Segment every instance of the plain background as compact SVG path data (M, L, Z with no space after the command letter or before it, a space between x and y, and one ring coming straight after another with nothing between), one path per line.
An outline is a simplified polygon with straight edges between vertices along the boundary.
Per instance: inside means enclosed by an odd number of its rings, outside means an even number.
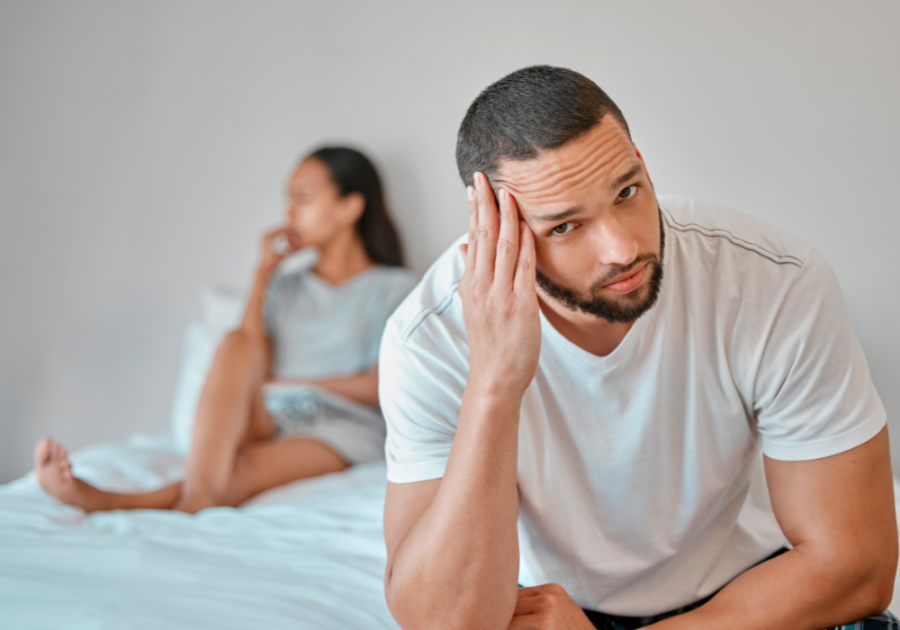
M198 291L205 285L247 286L257 254L259 233L281 219L284 181L298 157L320 143L350 141L369 152L381 169L412 266L421 273L466 227L465 193L455 173L454 136L465 109L481 89L514 69L540 62L571 67L596 80L623 108L659 192L687 194L729 204L769 221L817 246L837 271L856 329L893 426L893 460L900 463L900 298L895 244L900 223L895 195L900 138L900 5L894 0L848 2L763 0L741 3L709 1L400 2L196 1L6 1L0 11L0 483L29 471L34 441L48 433L72 448L167 429L185 325L198 314Z

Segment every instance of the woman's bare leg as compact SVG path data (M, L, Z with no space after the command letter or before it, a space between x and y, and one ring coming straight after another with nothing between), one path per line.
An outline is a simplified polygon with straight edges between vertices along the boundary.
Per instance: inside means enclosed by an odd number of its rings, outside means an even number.
M63 447L52 440L46 438L38 442L34 454L36 475L42 487L64 503L79 507L89 512L118 509L166 509L172 507L180 495L180 482L148 493L128 494L113 493L101 490L73 476L67 453Z
M232 477L223 501L224 505L235 507L252 497L266 490L295 481L347 469L349 465L342 456L329 446L319 441L300 437L273 441L246 443L238 452Z
M235 458L233 471L225 494L217 504L236 507L251 497L264 491L290 482L346 469L349 465L336 451L319 441L302 438L290 438L280 441L249 442L240 447ZM121 509L172 509L181 496L182 481L147 493L126 494L103 491L73 476L65 449L51 440L45 439L39 442L35 452L35 469L42 486L64 503L77 506L88 512Z
M63 447L49 439L40 440L35 450L35 472L42 487L63 502L90 511L124 509L177 509L194 513L204 508L223 504L233 470L238 449L242 444L271 439L275 433L275 427L263 403L261 389L267 366L265 340L235 330L224 337L216 353L199 401L185 480L148 493L125 494L103 491L73 476L67 454Z
M226 335L218 349L201 395L197 410L190 452L180 498L172 508L192 513L208 507L222 505L235 467L235 458L241 444L271 439L276 434L276 428L263 403L262 385L269 366L265 339L237 330Z

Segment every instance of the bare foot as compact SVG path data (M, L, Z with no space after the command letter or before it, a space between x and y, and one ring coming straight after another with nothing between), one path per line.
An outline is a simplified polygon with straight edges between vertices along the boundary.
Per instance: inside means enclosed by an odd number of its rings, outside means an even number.
M35 472L40 485L49 493L65 504L75 506L89 512L108 509L109 493L104 492L76 478L72 474L71 466L65 448L49 438L44 438L37 443L34 454L35 464Z

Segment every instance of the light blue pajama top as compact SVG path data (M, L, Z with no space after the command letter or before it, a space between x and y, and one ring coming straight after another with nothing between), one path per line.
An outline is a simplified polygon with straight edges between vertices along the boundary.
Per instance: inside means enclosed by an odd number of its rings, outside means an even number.
M276 273L270 282L264 309L265 320L273 349L273 378L278 379L312 380L357 374L371 369L377 361L382 334L388 318L417 283L417 277L407 268L377 265L336 286L319 277L309 268ZM286 385L266 389L266 405L283 435L312 438L325 442L340 453L351 464L383 458L384 422L378 409L363 406L317 388L303 385Z

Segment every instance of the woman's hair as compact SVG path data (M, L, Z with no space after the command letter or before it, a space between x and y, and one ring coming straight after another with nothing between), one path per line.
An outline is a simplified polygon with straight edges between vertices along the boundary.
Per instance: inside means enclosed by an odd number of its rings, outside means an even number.
M366 251L370 258L377 263L404 267L404 258L400 237L389 215L384 198L381 181L374 166L368 158L357 150L343 147L323 147L310 154L307 158L316 158L328 167L341 196L356 192L362 194L365 200L365 208L356 225L357 230L362 239Z

